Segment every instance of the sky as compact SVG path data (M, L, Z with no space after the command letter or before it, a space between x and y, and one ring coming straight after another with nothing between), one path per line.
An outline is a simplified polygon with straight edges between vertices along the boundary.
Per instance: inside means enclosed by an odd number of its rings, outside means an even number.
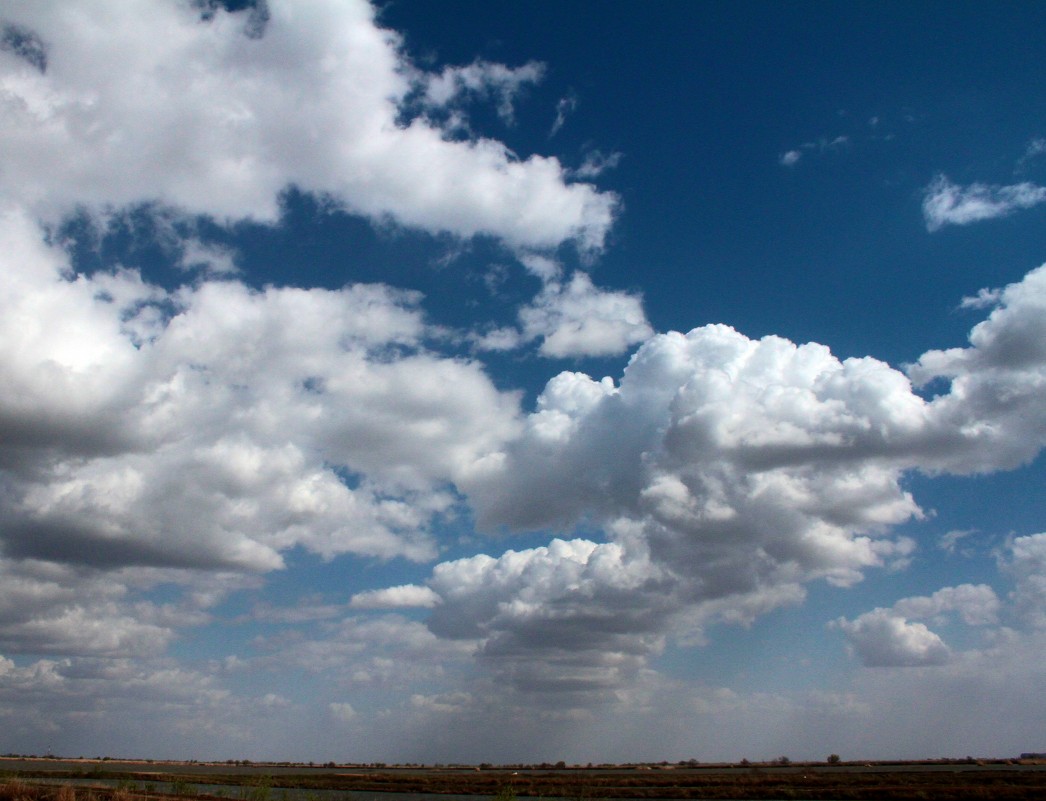
M155 758L382 762L566 762L1006 756L1042 750L1046 700L1046 170L1045 7L1027 3L556 3L150 0L1 0L0 10L0 752Z

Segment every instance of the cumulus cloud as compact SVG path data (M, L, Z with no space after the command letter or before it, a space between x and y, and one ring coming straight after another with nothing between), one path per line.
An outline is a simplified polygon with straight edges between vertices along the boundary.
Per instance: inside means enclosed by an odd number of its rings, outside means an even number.
M378 285L351 285L340 290L250 289L237 281L207 281L171 292L149 285L131 271L73 276L64 253L42 241L38 229L23 213L0 214L4 269L0 273L0 374L7 390L0 399L4 481L0 485L1 539L5 560L45 562L96 571L141 568L266 571L283 567L283 551L299 546L329 559L343 552L427 560L436 553L428 525L458 503L450 485L516 429L516 398L497 391L478 364L433 355L420 345L426 327L413 294ZM89 584L70 580L65 593L79 593L78 602L10 624L0 634L10 651L81 652L88 641L104 652L155 651L171 640L170 628L141 623L133 612L109 600L87 601ZM93 621L110 633L105 637L91 635Z
M606 357L620 354L651 336L653 332L644 312L641 296L625 291L604 289L596 286L589 275L582 271L575 271L568 281L564 279L562 265L554 259L540 254L528 254L521 257L521 262L527 271L543 282L542 290L518 312L519 327L502 326L471 334L471 340L479 350L510 350L540 340L538 352L543 356L554 358Z
M929 596L918 596L901 599L890 608L877 608L850 621L842 617L830 624L844 633L854 654L868 667L913 667L947 664L954 655L941 638L924 624L913 620L930 620L943 624L954 613L968 626L986 626L996 624L1003 604L989 585L964 585L945 587Z
M925 188L922 208L927 230L934 232L947 225L967 225L972 223L1006 216L1018 210L1030 208L1046 201L1046 188L1027 182L1005 186L974 183L964 187L953 183L943 175L939 175Z
M997 623L1001 604L993 589L986 585L975 585L966 584L953 587L947 587L937 591L931 596L919 596L903 599L894 605L893 611L906 618L927 619L936 618L947 613L957 613L967 625L985 625Z
M987 319L975 325L969 336L970 347L928 351L906 370L916 384L923 386L934 380L949 381L950 391L934 399L930 406L931 413L928 445L934 449L921 460L926 467L965 473L985 472L1016 467L1033 459L1046 442L1046 409L1039 399L1046 374L1046 266L1029 272L1021 281L981 294L995 305Z
M586 273L577 271L567 283L550 279L535 299L521 310L519 316L523 334L528 339L541 339L540 354L555 358L615 355L648 338L653 332L646 318L640 296L622 291L613 291L597 288Z
M571 239L587 249L600 248L614 214L617 199L586 184L570 182L557 159L538 156L519 159L494 140L452 141L439 126L421 117L403 125L396 122L420 72L405 58L397 35L378 26L369 3L324 1L305 11L288 2L271 3L263 32L252 17L219 9L202 17L195 4L184 2L81 3L19 2L8 4L0 60L0 110L5 120L0 141L5 163L0 198L21 203L52 219L79 204L120 206L147 200L222 219L276 220L278 193L289 185L326 195L350 210L379 218L390 216L407 225L464 236L490 234L520 248L549 248ZM515 69L479 62L426 78L434 100L446 100L463 91L494 92L506 114L519 87L540 77L538 64Z
M601 575L609 591L630 575L637 581L631 613L613 633L590 625L588 635L602 638L607 653L618 653L623 633L640 663L660 647L660 635L694 636L713 621L745 623L772 608L801 600L807 583L819 579L845 586L859 580L869 568L906 563L914 544L890 533L892 527L923 513L902 482L908 471L971 473L1013 468L1034 457L1046 441L1046 420L1040 398L1046 371L1045 339L1046 269L1040 268L998 292L996 309L970 333L970 347L928 352L906 374L872 358L838 359L819 344L798 345L774 336L755 341L721 324L652 337L634 354L620 382L564 372L548 383L520 436L506 445L501 457L483 462L463 483L483 525L525 529L600 524L614 547L620 576ZM570 641L557 633L589 619L607 604L596 590L553 580L561 563L585 564L573 548L506 555L507 563L488 557L438 567L430 584L443 600L430 624L447 637L458 631L485 638L486 648L519 654L520 626L538 627L549 642ZM906 619L957 613L968 625L994 622L1000 605L991 588L963 584L847 624L847 631L870 664L939 664L947 658L947 647L923 624ZM556 614L534 614L505 567L533 561L543 578L526 582L550 591ZM921 382L945 377L949 391L927 400L914 391L909 375ZM590 639L579 635L572 656L585 665ZM455 576L456 596L449 598L451 583L436 580L443 569Z
M620 576L634 576L630 616L618 615L615 624L633 629L589 630L614 654L621 634L628 634L634 657L655 653L662 635L676 628L694 632L713 620L743 623L774 607L802 599L802 584L821 577L842 585L858 581L864 569L905 557L912 544L884 536L887 527L919 513L917 504L900 486L901 469L881 459L894 439L919 430L926 408L903 375L872 359L839 361L822 345L797 346L774 336L755 342L724 326L709 326L689 333L655 336L634 355L618 387L609 379L598 382L581 373L563 373L548 384L522 436L506 451L508 457L476 473L465 485L483 523L523 528L568 527L591 515L610 535ZM444 622L456 608L458 624L479 620L489 643L515 642L517 621L450 600L436 580L431 585L444 600L433 617L434 630L447 632ZM534 616L527 625L541 627L550 641L567 641L551 632L583 623L609 605L593 590L583 595L568 581L554 619ZM494 581L499 609L515 609L519 587ZM491 587L485 579L455 585L490 601ZM502 574L494 562L476 558L469 568L487 577ZM549 551L537 564L579 558Z
M0 647L5 654L62 656L27 669L0 657L0 694L60 688L53 698L87 698L98 683L129 688L158 707L172 696L188 710L177 723L192 728L228 698L212 680L158 662L179 631L206 622L221 587L288 566L288 554L433 560L440 523L473 512L486 529L584 530L538 547L442 562L426 582L359 592L345 602L255 615L271 626L317 626L322 634L280 631L252 642L259 655L230 659L229 667L325 672L343 687L411 687L414 711L449 713L477 704L480 693L420 685L451 663L460 668L473 656L508 687L541 699L548 715L626 695L670 637L694 643L715 623L746 624L769 610L799 601L812 580L850 586L873 568L903 564L915 545L891 529L922 513L903 481L909 471L975 473L1016 467L1035 457L1046 441L1046 267L965 305L992 310L963 348L928 352L903 372L872 358L839 360L824 346L768 337L756 341L722 324L654 336L637 294L597 288L585 271L567 275L549 253L570 240L589 251L603 246L617 198L579 182L553 157L518 158L498 141L467 137L427 113L407 120L420 84L432 108L486 95L508 116L520 90L540 77L537 64L514 69L479 61L428 76L409 62L396 35L376 26L373 7L361 2L276 3L248 16L176 2L62 3L15 0L0 39L0 435ZM487 234L516 249L544 288L519 314L519 329L490 330L485 340L506 347L534 341L548 357L608 356L641 344L618 381L567 371L550 380L529 415L476 361L436 353L419 294L379 284L323 289L248 286L235 272L235 256L176 224L170 263L195 271L190 284L164 288L118 266L80 275L38 222L56 223L81 204L103 221L143 202L180 221L187 214L274 222L288 184L368 217L462 237ZM962 585L838 623L867 664L939 665L955 655L921 620L953 615L974 626L995 621L1000 603L988 587ZM1042 551L1037 537L1016 539L1007 565L1022 618L1040 625ZM951 224L977 206L1040 202L1038 187L955 190L941 213ZM283 698L244 702L241 716L285 706ZM336 719L358 714L355 697L327 707ZM144 597L161 585L182 588L175 603ZM380 610L430 608L424 623ZM914 392L912 382L943 388L935 398Z
M837 625L846 635L859 659L866 667L909 667L943 665L950 660L951 652L938 635L931 631L922 623L908 621L903 617L882 609L877 609L860 616L852 622L845 619L837 620Z
M508 551L497 559L482 555L437 565L429 584L442 601L429 618L428 626L435 634L452 639L475 639L484 642L480 656L508 686L530 693L566 693L583 699L590 693L616 689L635 676L647 655L661 646L660 618L667 610L658 601L659 571L645 560L632 558L616 543L597 544L586 540L554 540L549 546L521 551Z

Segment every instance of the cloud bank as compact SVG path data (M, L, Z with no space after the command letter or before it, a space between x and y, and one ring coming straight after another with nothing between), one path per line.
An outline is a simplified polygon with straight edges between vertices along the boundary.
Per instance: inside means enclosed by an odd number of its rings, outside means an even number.
M510 123L521 92L544 74L536 61L515 67L481 61L426 74L364 2L279 3L239 15L180 2L15 2L7 4L0 36L0 687L0 718L43 729L43 714L85 737L111 714L128 723L157 713L214 743L249 742L267 714L307 726L315 709L296 697L229 692L237 674L310 675L338 690L321 708L349 737L361 723L442 727L450 715L474 716L476 739L538 736L555 719L568 739L573 723L633 714L653 727L667 698L706 721L728 714L755 721L871 713L843 695L790 703L775 696L674 688L650 666L671 645L702 643L716 625L748 625L769 611L800 603L812 581L850 587L874 569L905 566L916 545L895 528L924 512L905 484L908 475L985 474L1026 464L1046 445L1046 266L966 304L990 310L963 347L929 351L902 370L870 357L839 360L825 345L747 336L723 324L655 335L637 293L599 289L584 270L566 276L552 254L565 245L590 256L602 249L619 201L576 177L596 177L617 155L570 172L551 156L518 157L499 141L470 134L462 107L485 99ZM448 352L448 332L429 325L420 293L379 283L329 289L250 285L233 254L189 237L175 247L184 282L163 287L118 264L80 273L53 234L70 213L85 212L101 225L144 203L170 221L209 215L219 227L246 220L279 225L279 195L291 186L369 220L462 239L488 236L516 255L542 286L487 346L524 347L555 359L635 353L619 378L564 371L547 382L531 410L479 360ZM954 685L1013 654L1033 653L1043 624L1045 534L1008 542L998 566L1014 588L1004 599L984 584L949 587L834 623L866 667L940 669ZM254 623L315 623L308 632L259 634L246 649L189 669L170 655L183 632L222 620L224 601L295 565L303 556L326 562L354 557L435 564L414 580L347 594L348 602L255 612ZM1039 186L957 187L942 176L927 189L923 210L929 229L987 219L1046 200ZM548 544L449 558L446 532L460 526L474 551L472 521L489 533L540 532ZM993 641L964 653L933 630L956 622L990 629Z

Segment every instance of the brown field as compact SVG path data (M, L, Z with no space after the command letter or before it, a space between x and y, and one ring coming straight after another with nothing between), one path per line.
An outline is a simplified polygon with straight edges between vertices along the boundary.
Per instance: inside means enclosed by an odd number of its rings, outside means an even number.
M452 768L338 766L270 765L100 762L18 763L17 775L0 759L0 801L152 801L182 797L252 801L281 801L293 798L319 801L327 792L336 791L343 800L355 794L394 793L499 797L500 801L523 796L583 801L587 799L864 799L956 799L1046 799L1046 764L1022 764L1014 760L855 764L680 765L602 766L595 768L460 767ZM194 784L219 785L230 789L209 795L198 793ZM175 791L162 794L150 790L158 783L173 783ZM32 780L69 781L67 786L37 784ZM90 786L103 780L115 786Z

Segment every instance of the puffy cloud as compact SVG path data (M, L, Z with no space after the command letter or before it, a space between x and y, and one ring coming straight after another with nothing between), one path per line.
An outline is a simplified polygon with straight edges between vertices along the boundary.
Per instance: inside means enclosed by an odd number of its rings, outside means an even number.
M1046 442L1046 409L1040 401L1046 381L1046 267L1038 267L1014 284L981 295L995 306L987 319L977 324L969 334L970 347L928 351L906 371L919 386L941 378L950 382L950 390L932 401L926 453L920 462L927 467L966 473L1012 468L1031 460Z
M799 150L790 150L781 155L779 162L782 166L791 167L798 163L802 156L802 152Z
M6 653L109 656L148 656L160 653L173 638L175 626L200 621L185 610L180 615L173 610L161 610L148 603L133 604L128 601L126 585L112 577L35 560L21 562L5 558L0 565L0 648Z
M452 480L514 429L515 398L498 394L478 365L442 358L417 347L425 327L413 295L380 286L350 286L338 291L270 288L259 293L236 282L208 282L167 295L129 273L66 278L62 255L44 245L24 217L0 218L4 257L0 361L6 392L0 400L0 430L5 431L5 466L15 478L5 485L8 544L24 555L45 555L52 533L68 543L80 539L100 561L112 549L141 564L164 558L176 565L235 563L265 569L279 565L274 551L301 542L327 556L361 545L364 551L388 556L415 548L391 531L416 531L428 515L447 507L448 496L433 487ZM368 476L350 488L347 474ZM417 503L397 502L394 492Z
M521 438L512 444L507 459L467 487L485 522L527 527L571 522L593 509L604 515L622 514L671 527L721 531L764 531L786 539L785 531L801 532L812 553L850 527L872 529L907 519L917 508L896 482L900 473L883 460L894 442L924 427L927 403L912 393L906 376L873 359L837 360L825 347L814 344L800 346L772 336L756 342L725 326L706 326L686 335L674 333L651 338L633 357L618 388L608 379L598 382L580 373L563 373L549 383ZM836 557L874 564L870 540L842 538Z
M527 271L542 281L543 287L539 294L518 312L519 328L509 327L494 328L470 337L479 350L510 350L540 339L539 354L553 358L605 357L619 354L652 335L653 331L646 318L640 296L623 291L606 290L595 286L587 273L577 270L568 281L564 281L562 267L556 260L537 254L527 254L520 259Z
M640 297L623 291L610 291L597 288L586 273L578 271L567 284L550 279L539 295L518 313L523 332L527 339L541 338L540 351L543 355L556 358L587 356L607 356L622 353L629 347L646 339L653 333L644 313Z
M864 665L870 667L907 667L943 665L951 658L951 652L938 635L928 629L924 624L909 622L903 617L882 609L877 609L860 616L852 622L845 619L837 620L837 625L847 636L856 654Z
M942 639L923 624L909 619L932 619L943 623L947 614L957 613L966 625L983 626L997 623L1002 604L990 586L966 584L939 590L930 596L919 596L900 599L891 609L877 608L850 621L842 617L831 624L845 634L853 651L866 667L905 667L939 665L949 662L953 655Z
M352 285L339 290L275 288L254 291L237 281L205 281L169 293L127 271L74 276L62 251L41 241L39 230L23 213L0 214L0 377L7 391L0 394L0 429L6 446L0 456L0 540L7 563L49 562L89 571L158 568L188 571L173 580L182 585L193 571L266 571L283 567L283 552L301 546L328 559L343 553L428 560L436 552L428 526L459 503L452 486L516 431L517 398L497 391L478 364L438 356L421 347L426 328L414 294L378 285ZM43 653L156 652L172 639L171 626L141 621L140 611L108 598L91 599L92 580L67 576L63 585L33 591L63 593L64 605L37 609L0 629L0 639L11 651ZM130 579L109 575L116 588Z
M745 623L772 608L802 600L804 584L820 578L842 586L858 581L869 567L905 564L914 543L887 535L890 528L922 513L902 482L909 470L967 472L1010 469L1035 456L1046 439L1041 393L1045 378L1046 269L1040 268L997 294L997 308L971 332L970 347L926 354L908 372L920 381L949 378L950 390L929 400L915 393L908 375L872 358L838 359L819 344L798 345L774 336L754 341L723 325L652 337L632 357L619 384L564 372L549 382L519 437L506 445L500 458L483 461L463 484L483 526L527 529L599 524L617 550L620 573L644 578L631 592L632 610L615 632L588 625L570 655L583 663L595 636L607 653L620 653L620 633L626 633L638 665L660 647L660 635L692 637L714 621ZM586 560L575 552L558 549L467 560L437 567L430 584L443 600L429 622L435 632L485 637L484 656L504 648L521 687L527 678L518 642L570 642L559 633L585 624L606 606L598 591L552 576L573 575ZM927 626L906 619L957 613L970 625L994 622L1000 605L991 587L963 585L846 623L848 635L868 664L939 664L949 650ZM518 583L508 565L533 564L534 578ZM534 585L549 593L543 606L522 600ZM526 669L537 672L554 663L544 654ZM621 582L604 575L608 592ZM438 578L445 569L454 582Z
M268 4L269 18L263 31L256 15L232 14L221 9L201 16L198 6L190 2L69 3L20 1L8 4L0 60L0 108L5 121L0 137L4 161L0 197L23 203L52 218L82 203L89 207L118 206L149 200L222 219L276 220L278 193L289 185L328 196L352 210L377 218L392 217L406 225L463 236L489 233L521 248L550 248L573 238L585 249L600 248L614 214L617 199L586 184L571 184L558 160L535 155L522 161L494 140L452 141L441 127L425 119L397 122L421 74L408 62L395 33L379 28L368 2L325 0L304 9L286 1ZM437 100L469 89L495 92L505 114L518 87L540 76L537 64L515 69L479 62L426 78Z
M644 657L661 647L662 618L669 608L659 602L659 571L645 560L632 557L616 543L597 544L586 540L554 540L546 547L507 552L497 559L482 555L436 565L429 585L442 601L432 612L427 625L435 634L452 639L478 639L484 642L479 656L506 684L526 693L556 693L555 704L561 704L564 692L580 700L624 685L642 666Z
M925 189L922 207L927 230L933 232L947 225L963 225L1005 216L1021 209L1027 209L1046 201L1046 188L1027 182L1006 186L988 185L976 182L965 187L952 183L943 175L938 175Z
M897 602L893 608L894 612L906 618L928 619L938 617L946 613L957 612L967 625L986 625L996 623L1001 604L993 589L986 585L976 585L964 584L954 587L947 587L937 591L931 596L920 596L907 598Z
M900 486L901 469L883 459L893 440L920 430L927 407L903 375L874 359L838 361L821 345L798 346L776 337L755 342L724 326L710 326L690 333L656 336L638 350L619 385L567 372L549 382L522 436L508 447L505 460L484 465L464 484L484 523L517 527L571 526L591 515L614 541L603 545L582 542L491 559L485 556L438 566L429 585L443 598L429 624L440 635L485 636L484 657L503 654L519 686L555 686L547 674L569 659L587 667L594 654L629 654L628 669L634 673L670 631L694 633L711 621L746 622L774 607L802 599L804 583L821 577L843 585L858 580L864 569L905 557L912 544L882 536L885 528L919 513L915 502ZM585 585L578 578L595 554L613 554L614 571L593 572ZM539 652L542 641L567 650L557 663L547 655L521 666L526 654ZM628 585L628 614L611 602ZM613 609L609 628L595 623ZM533 602L526 600L536 587L542 595Z

